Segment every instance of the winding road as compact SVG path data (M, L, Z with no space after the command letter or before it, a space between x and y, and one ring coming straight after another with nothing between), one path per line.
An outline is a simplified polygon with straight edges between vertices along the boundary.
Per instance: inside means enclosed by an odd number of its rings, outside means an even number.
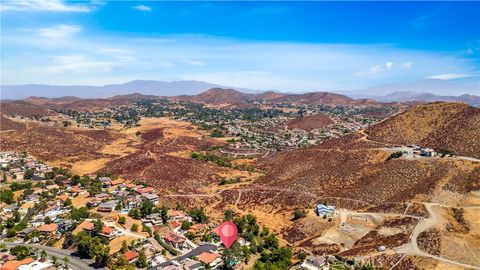
M76 270L91 270L95 269L90 266L90 262L88 260L84 260L73 256L71 251L41 245L29 244L10 242L0 242L0 244L3 244L10 248L17 246L25 246L31 248L35 248L39 250L42 250L46 252L48 256L53 256L57 257L61 261L65 257L69 258L68 264L71 269Z
M443 205L435 203L424 203L425 207L429 214L429 218L422 218L419 222L414 229L410 238L410 243L402 247L397 250L398 253L407 253L405 254L427 257L440 261L451 264L470 269L476 269L480 270L480 267L463 263L438 256L430 254L422 250L418 246L417 239L419 234L427 230L440 222L442 218L431 208L434 206L440 207L444 207Z

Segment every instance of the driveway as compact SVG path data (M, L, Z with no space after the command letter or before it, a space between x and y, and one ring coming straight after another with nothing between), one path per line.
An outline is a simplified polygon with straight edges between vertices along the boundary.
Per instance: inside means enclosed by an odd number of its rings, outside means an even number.
M199 255L204 252L214 251L217 250L217 246L213 244L206 244L208 245L204 245L198 246L198 247L183 255L176 257L173 259L160 264L150 268L147 270L155 270L160 269L167 266L171 264L172 261L181 261L190 257L198 256Z

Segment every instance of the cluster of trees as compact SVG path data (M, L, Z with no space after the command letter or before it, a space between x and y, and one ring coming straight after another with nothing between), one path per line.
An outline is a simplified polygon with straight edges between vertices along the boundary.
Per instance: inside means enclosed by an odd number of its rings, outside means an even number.
M78 250L79 254L95 260L95 261L99 267L103 267L109 264L110 260L110 253L109 255L110 250L109 246L104 243L104 240L93 233L92 232L92 236L83 231L82 231L75 235L74 240ZM94 226L97 228L97 225Z
M78 208L72 207L70 214L71 218L76 221L79 221L87 218L90 216L90 212L89 212L87 207L81 206L83 207Z
M401 157L404 154L400 151L396 151L396 152L391 153L387 159L388 160L389 160Z
M192 217L192 220L198 223L202 223L204 224L208 222L208 218L203 208L195 208L191 210L187 213Z
M277 270L287 269L291 266L292 252L291 248L286 247L272 248L271 252L262 252L259 259L254 265L253 269L258 270Z
M10 188L12 191L16 191L25 189L32 188L33 184L31 181L15 181L10 184Z
M223 185L239 183L241 182L241 178L240 177L228 178L222 177L221 179L220 177L219 185Z
M215 155L209 153L205 154L197 152L193 152L191 155L192 158L201 161L209 161L214 163L220 166L227 167L233 167L233 164L228 160L222 157Z
M307 216L307 212L306 210L296 209L293 214L293 216L292 220L298 220Z
M442 158L448 155L448 156L455 155L454 151L447 149L443 148L438 151L438 152L441 156Z
M3 202L8 204L12 204L14 201L14 195L12 190L10 189L1 189L0 192L0 202Z
M138 208L134 208L129 211L128 215L133 218L136 219L140 219L145 217L153 213L160 213L162 220L163 223L166 223L168 220L168 208L167 208L163 206L159 208L153 203L150 201L146 199L142 201L142 205ZM120 203L123 204L123 202Z
M214 129L211 133L211 135L210 133L211 137L217 138L224 137L224 135L220 130L216 129Z
M233 244L229 249L225 249L222 255L222 258L224 262L224 269L234 269L234 266L241 261L248 262L251 255L260 253L260 259L254 264L254 269L286 269L291 266L292 250L286 247L280 247L277 237L265 226L260 229L255 216L251 214L249 214L239 217L235 217L235 212L228 208L224 213L224 220L233 221L237 227L238 234L250 242L250 246L240 246L238 242Z
M191 158L194 159L201 161L209 161L223 167L229 167L235 169L247 171L251 171L252 172L257 170L254 166L247 164L234 165L228 158L226 158L209 153L205 154L200 152L194 152L191 154Z
M30 250L28 247L20 245L13 247L10 250L10 254L15 255L17 260L22 260L27 257L30 256L31 251Z

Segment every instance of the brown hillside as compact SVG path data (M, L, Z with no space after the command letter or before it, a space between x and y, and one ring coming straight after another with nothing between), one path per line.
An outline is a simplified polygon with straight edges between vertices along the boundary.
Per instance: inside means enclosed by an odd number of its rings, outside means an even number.
M308 131L319 128L323 128L331 124L335 123L328 115L322 114L315 114L317 115L313 115L301 118L296 118L289 121L288 121L287 125L289 129L293 129L296 128Z
M308 149L303 149L282 153L260 160L257 164L270 171L270 174L255 183L265 187L288 190L302 196L309 195L313 202L326 198L338 205L350 207L362 207L392 203L401 203L412 199L421 194L432 196L435 187L444 180L449 181L445 188L462 192L467 192L480 186L478 181L472 185L467 183L475 179L480 179L480 164L466 161L459 161L448 159L421 159L413 160L401 159L386 161L388 153L381 150L368 149L336 150L313 147ZM256 192L260 192L263 188L257 188Z
M277 98L271 100L269 101L276 102L289 102L298 104L311 105L323 104L330 105L350 105L355 100L343 95L325 92L314 92L316 93L297 94L293 94L287 95Z
M115 140L121 138L121 134L115 134L105 130L72 130L63 128L49 127L39 124L29 123L28 126L21 123L9 121L5 128L14 131L0 133L0 151L7 151L11 150L20 151L25 151L45 161L52 161L59 160L71 162L95 158L99 158L103 156L100 152L104 145L110 143ZM2 122L2 130L4 128Z
M44 108L24 101L12 101L10 102L0 102L0 115L15 115L31 117L34 116L38 116L49 115L53 113L47 109Z
M110 98L104 99L91 99L89 98L85 99L74 97L49 98L37 97L30 97L21 101L21 102L44 109L73 109L81 111L87 111L102 110L106 108L114 106L127 105L133 101L139 99L144 99L152 97L150 96L145 96L137 94L130 94L132 95L119 96L115 96Z
M247 94L231 89L212 88L208 90L197 95L191 96L181 96L177 98L181 99L188 100L188 101L218 105L219 104L243 104L249 101L253 100L253 95Z
M410 110L395 116L383 122L369 128L366 132L371 140L395 144L417 144L421 146L430 147L438 150L443 148L451 150L460 155L462 155L480 158L480 109L476 108L460 103L432 103L430 104L417 105Z

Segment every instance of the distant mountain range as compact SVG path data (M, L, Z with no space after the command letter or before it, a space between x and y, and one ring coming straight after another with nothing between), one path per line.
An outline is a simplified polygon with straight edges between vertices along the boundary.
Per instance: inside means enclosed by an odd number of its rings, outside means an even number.
M369 97L372 99L381 102L403 102L416 101L429 102L440 101L459 102L463 102L472 106L480 107L480 97L474 95L464 94L460 96L441 96L428 93L419 93L408 91L403 92L395 92L384 96L374 97Z
M101 86L76 85L64 86L35 84L19 85L2 85L0 99L5 100L14 100L27 98L33 96L37 96L51 98L57 98L67 96L72 96L82 98L106 98L118 95L125 95L137 92L146 95L165 96L188 95L193 95L198 94L209 89L218 87L225 88L230 88L247 93L254 93L259 91L243 88L239 88L227 86L223 86L206 82L198 81L174 81L170 82L147 80L136 80L121 84L113 84Z
M480 82L468 83L457 83L445 80L435 79L420 79L411 82L388 84L371 87L349 91L342 91L342 94L345 94L355 98L367 98L383 96L396 92L430 93L435 95L444 96L457 96L465 94L472 94L476 95L480 94Z
M422 79L410 83L394 84L380 86L350 91L333 91L337 94L326 92L319 92L296 94L298 93L285 93L269 91L265 92L258 90L223 86L201 81L176 81L170 82L146 80L136 80L122 84L113 84L101 86L89 86L85 85L63 86L33 84L25 85L1 85L0 100L15 100L38 96L48 98L62 98L54 102L63 101L64 104L80 98L97 99L130 99L150 97L174 97L194 101L209 103L241 103L260 99L278 102L295 102L301 104L336 104L341 105L354 104L371 104L377 102L405 102L418 101L422 102L445 101L464 102L473 106L480 107L480 96L465 94L455 96L455 93L476 93L476 88L480 94L480 86L473 84L459 84L437 79ZM208 91L212 89L223 89L223 91Z

